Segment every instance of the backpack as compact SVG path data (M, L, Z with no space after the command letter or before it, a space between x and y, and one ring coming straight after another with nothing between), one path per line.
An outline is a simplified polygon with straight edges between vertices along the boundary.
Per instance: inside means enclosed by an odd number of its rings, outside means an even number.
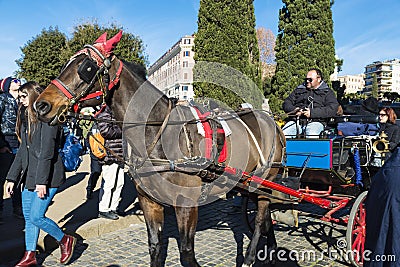
M72 171L76 171L79 167L82 161L83 147L81 143L79 138L73 133L67 129L64 129L67 127L63 127L64 131L64 140L65 138L64 145L61 147L59 152L61 156L65 170L68 172ZM68 131L68 133L65 132Z
M88 138L89 144L92 154L96 157L100 159L104 158L107 154L107 152L105 146L104 147L105 142L104 138L94 125L94 128L93 126L92 131L88 133Z

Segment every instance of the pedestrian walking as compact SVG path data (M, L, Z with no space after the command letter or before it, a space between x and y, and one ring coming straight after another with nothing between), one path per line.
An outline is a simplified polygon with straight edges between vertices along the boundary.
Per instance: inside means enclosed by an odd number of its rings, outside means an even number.
M6 189L8 195L13 195L16 184L17 185L23 184L22 199L22 205L25 222L25 246L26 250L24 256L16 266L20 267L36 265L36 249L40 230L44 231L54 238L59 244L61 251L60 263L67 264L71 258L74 248L76 242L76 238L64 233L54 221L46 217L45 214L58 188L65 180L65 173L63 163L60 155L58 151L61 146L62 131L60 126L51 126L47 123L39 121L36 113L33 108L33 104L39 95L43 90L37 83L32 81L25 84L20 88L20 94L21 104L18 110L16 133L20 141L20 146L18 150L14 161L8 173Z

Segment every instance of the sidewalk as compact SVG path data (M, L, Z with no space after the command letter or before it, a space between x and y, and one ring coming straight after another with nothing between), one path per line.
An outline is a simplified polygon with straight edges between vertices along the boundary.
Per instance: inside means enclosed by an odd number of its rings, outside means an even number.
M67 173L67 180L59 190L55 197L46 214L50 218L54 220L65 232L73 235L81 239L86 239L92 237L96 237L103 234L127 227L132 224L144 223L144 216L129 215L122 217L115 221L105 219L101 218L97 218L98 210L98 203L99 187L101 183L101 177L99 180L92 199L86 200L86 186L90 171L90 159L88 155L84 155L82 164L76 172ZM11 200L6 198L3 216L3 224L0 224L0 266L14 260L18 260L24 254L24 220L16 218L12 215ZM125 184L121 196L121 200L120 207L127 212L134 210L134 203L137 199L133 183L126 177ZM39 237L38 246L38 251L47 250L52 250L57 246L54 239L41 232ZM59 253L57 249L54 253Z

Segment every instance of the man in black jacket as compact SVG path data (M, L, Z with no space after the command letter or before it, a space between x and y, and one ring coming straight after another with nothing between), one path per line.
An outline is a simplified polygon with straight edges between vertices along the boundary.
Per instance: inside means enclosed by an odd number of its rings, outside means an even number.
M97 117L100 121L97 126L100 133L103 137L105 141L104 145L107 149L107 155L99 161L102 167L103 176L102 186L101 184L99 199L99 217L113 220L117 220L121 214L118 208L119 205L121 192L124 185L124 167L123 156L122 133L120 126L112 122L115 118L110 107L106 106L104 110Z
M12 77L7 77L7 78L0 80L0 222L1 220L3 205L3 188L8 170L13 162L19 146L19 142L15 131L16 125L18 105L19 88L21 84L20 80ZM11 198L13 207L13 214L19 218L23 218L22 212L21 193L21 188L15 188L14 193Z
M283 108L285 112L289 114L290 121L283 127L283 132L287 138L293 138L303 133L305 134L307 138L318 138L320 133L324 130L324 124L328 117L329 118L335 116L338 110L339 104L334 93L323 80L322 74L320 70L314 68L309 70L305 79L304 83L298 86L283 103Z

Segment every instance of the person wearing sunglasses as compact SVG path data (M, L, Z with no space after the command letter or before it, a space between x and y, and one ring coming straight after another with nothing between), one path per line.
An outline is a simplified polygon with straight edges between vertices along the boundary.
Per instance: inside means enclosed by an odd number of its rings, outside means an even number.
M379 112L379 121L380 131L385 132L388 136L390 153L385 153L385 160L383 165L378 169L376 173L371 172L371 182L365 203L365 212L366 216L364 224L366 229L362 231L365 236L364 251L369 251L368 255L363 262L363 266L369 267L384 266L399 266L400 250L400 227L398 219L400 218L400 181L399 177L400 169L400 147L398 146L399 134L399 128L396 124L396 114L392 108L382 108ZM389 259L393 259L387 262L373 260L376 259ZM389 158L387 154L391 154Z
M7 173L15 157L19 146L19 142L15 131L16 127L18 104L19 88L21 84L20 80L12 77L8 77L0 80L0 221L1 223L4 200L3 202L4 185ZM20 188L14 188L15 193L12 197L13 213L15 217L23 219L21 199L21 192Z
M288 121L282 128L284 133L287 138L295 138L302 134L304 134L306 138L319 138L320 133L324 130L328 118L335 116L339 108L339 104L334 93L323 80L322 74L320 70L312 67L308 72L304 82L300 85L284 100L283 109L288 115Z
M389 151L393 152L395 148L399 145L400 141L400 128L396 123L397 116L395 112L392 108L387 107L383 107L379 112L379 135L381 135L383 131L387 136L388 145Z
M47 123L43 122L38 119L37 114L33 108L33 104L43 90L36 82L30 81L21 86L20 90L21 102L18 112L16 132L21 144L15 158L7 175L6 193L11 196L15 193L14 189L16 184L23 184L22 198L23 208L23 212L25 219L25 254L16 266L20 267L25 266L37 266L36 254L37 244L40 230L44 231L54 238L59 244L61 252L60 263L67 264L70 260L73 253L76 242L76 238L72 236L65 234L59 226L52 220L45 216L47 210L59 188L64 182L66 178L62 159L58 148L62 147L62 126L51 126Z

